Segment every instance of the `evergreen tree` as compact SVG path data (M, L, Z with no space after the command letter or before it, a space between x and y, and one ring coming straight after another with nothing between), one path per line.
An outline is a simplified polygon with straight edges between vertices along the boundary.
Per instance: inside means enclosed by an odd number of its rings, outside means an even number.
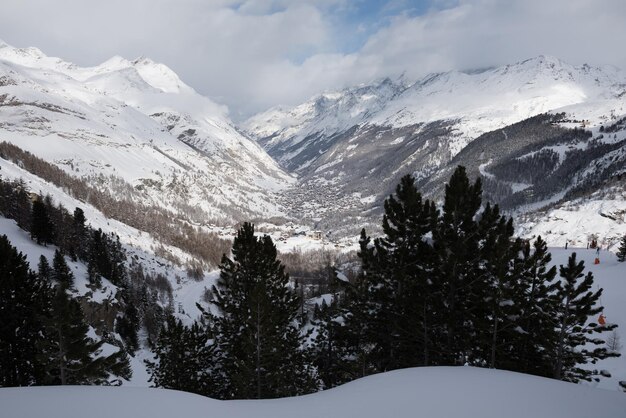
M124 298L125 306L123 315L117 318L115 325L115 328L124 342L126 351L132 354L139 349L139 340L138 333L140 326L139 312L134 303L127 299L129 298Z
M521 246L521 241L514 240L512 219L501 216L498 207L487 204L478 221L479 250L480 260L477 280L471 285L474 289L474 306L469 307L472 311L474 332L479 338L482 348L469 347L468 351L474 353L472 360L485 364L492 368L512 368L512 352L515 348L514 344L519 315L519 306L516 302L520 300L521 289L517 281L517 255Z
M72 218L71 229L69 233L70 239L68 247L68 255L75 261L79 258L84 260L88 260L88 251L89 247L88 242L88 230L86 224L86 218L82 209L76 206Z
M73 287L74 281L74 277L65 260L65 258L61 252L57 249L55 252L53 260L53 267L52 278L60 285L65 289L69 289Z
M89 282L97 287L101 286L101 277L105 278L113 284L117 286L123 287L127 285L126 269L124 263L125 259L125 255L118 237L114 236L115 239L109 237L100 229L93 231L89 248L88 265Z
M602 293L602 289L591 291L593 284L593 275L590 271L584 276L584 261L577 262L576 253L572 253L566 266L561 265L559 271L562 279L556 293L556 315L554 319L557 334L552 346L553 364L553 378L574 382L582 380L591 381L594 375L598 375L598 370L586 370L579 366L590 363L595 364L598 360L610 357L616 357L620 355L606 349L604 339L591 337L595 334L613 330L618 326L614 324L600 325L594 322L589 322L589 318L601 313L604 307L596 305Z
M32 204L31 227L31 237L36 240L37 244L48 244L53 242L53 226L50 220L47 207L41 198L36 198Z
M40 260L38 266L38 277L42 280L46 280L44 281L49 282L52 280L53 276L53 271L47 259L44 255L40 255Z
M443 211L433 232L433 243L437 257L436 262L437 267L432 276L432 280L439 289L445 311L435 318L437 322L435 326L442 330L441 357L440 364L461 364L468 360L478 338L475 325L485 316L485 285L479 279L479 267L480 261L478 224L475 219L481 205L481 182L479 178L471 185L464 167L458 166L445 188Z
M372 248L363 248L359 255L362 260L362 271L367 282L368 314L368 341L372 347L371 357L377 370L384 371L404 367L430 364L432 335L431 318L437 309L433 297L435 290L433 284L429 279L434 255L431 245L425 238L436 222L437 214L434 204L428 201L423 202L411 176L403 176L395 194L385 200L385 213L382 224L384 236L375 240Z
M619 262L622 262L626 261L626 236L625 234L621 241L620 246L618 250L617 257Z
M358 254L362 262L362 270L353 283L342 282L343 292L343 300L341 306L341 318L344 323L343 332L337 336L337 343L347 353L343 359L346 373L350 381L376 372L371 363L372 344L369 343L370 328L369 295L369 280L366 271L373 272L373 266L365 263L371 263L373 250L370 245L371 240L362 228L359 244L360 248Z
M510 355L514 363L511 370L547 377L551 377L553 373L551 353L549 349L551 341L556 340L554 320L556 305L555 293L560 284L555 280L557 272L556 266L550 266L552 258L548 251L546 242L539 235L532 245L532 251L530 242L526 242L522 248L521 268L519 284L522 296L517 304L520 309L520 315L519 324L521 331L515 343L516 351Z
M101 348L105 341L97 342L88 336L89 326L85 323L82 309L79 303L68 295L66 285L62 283L55 288L51 306L52 308L51 316L46 323L46 339L39 344L40 355L46 366L46 372L45 383L59 385L110 384L112 375L130 379L131 371L127 356L122 350L105 357L101 355Z
M222 315L208 315L216 341L219 367L225 378L225 386L221 396L227 398L271 398L301 394L313 390L311 371L302 348L304 338L297 323L300 303L297 296L289 285L289 279L282 264L276 258L276 249L269 236L255 237L253 224L245 223L238 232L233 243L233 259L224 256L220 267L221 275L212 293L216 296L213 302Z
M156 387L178 390L208 396L217 396L214 390L216 386L212 373L214 347L210 344L208 331L196 322L190 327L185 327L180 320L176 320L173 316L169 316L166 322L162 327L157 340L153 347L154 361L146 361L150 376L150 381Z
M0 241L0 387L23 386L42 383L43 377L41 371L43 367L39 358L39 351L36 344L41 338L44 327L44 319L49 313L49 294L50 290L46 282L29 270L29 265L24 255L16 250L10 243L6 235L1 235Z
M346 343L346 328L344 324L344 313L341 306L336 269L332 267L328 270L332 276L328 282L328 288L330 300L327 304L325 298L320 306L316 304L313 314L312 324L315 328L316 335L313 344L313 363L317 369L318 375L323 385L323 389L328 389L352 380L352 372L351 363L348 359L350 355Z

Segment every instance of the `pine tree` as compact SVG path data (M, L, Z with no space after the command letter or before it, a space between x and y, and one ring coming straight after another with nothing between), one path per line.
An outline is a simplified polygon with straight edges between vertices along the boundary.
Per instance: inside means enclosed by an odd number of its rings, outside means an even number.
M557 379L575 382L582 380L591 381L598 371L584 369L579 366L590 363L594 364L600 359L619 356L619 353L610 352L606 347L603 339L590 337L594 334L610 331L616 328L616 324L600 325L594 322L589 322L589 318L601 313L604 307L596 305L602 293L602 288L595 292L591 291L593 284L593 275L590 271L584 276L584 261L577 262L576 253L572 253L566 266L561 265L559 271L562 279L556 293L556 315L554 319L557 332L556 339L551 347L554 362L553 377Z
M60 285L65 289L69 289L73 288L74 282L74 277L65 260L65 258L61 252L57 249L55 252L53 260L53 267L52 278Z
M44 255L40 255L40 260L38 266L38 277L42 280L49 282L52 280L53 276L53 271L47 259Z
M150 381L156 387L178 390L208 396L214 396L219 395L213 390L217 386L212 373L212 368L214 360L213 352L214 348L209 341L209 334L200 324L195 323L190 327L185 327L181 321L169 316L166 322L162 327L158 338L153 347L154 361L146 361L150 376Z
M519 325L521 332L514 343L515 351L510 355L515 364L509 369L516 371L547 377L551 377L553 373L551 353L549 349L551 342L556 338L554 320L556 305L555 293L559 285L558 281L555 281L557 270L556 266L550 266L552 258L548 251L546 242L539 235L532 245L532 251L530 242L526 242L522 247L521 270L519 277L519 285L522 297L517 304L520 309Z
M470 347L468 351L474 353L472 359L493 368L511 368L511 353L514 349L513 342L515 338L519 307L515 302L519 301L521 290L517 282L516 258L521 246L521 241L514 240L512 219L501 216L498 207L487 204L478 221L479 250L480 258L479 275L473 285L473 305L467 307L472 310L474 333L478 335L482 348Z
M132 354L139 349L139 339L138 334L140 327L140 323L139 312L136 306L128 298L124 298L125 306L123 315L117 318L115 325L116 330L124 342L126 351Z
M32 204L31 227L31 237L35 239L38 244L48 244L53 242L53 226L50 220L47 207L41 198L37 198Z
M362 270L353 283L342 282L343 296L341 307L341 318L344 323L343 332L337 336L337 343L345 351L344 366L349 380L353 380L376 372L371 362L372 347L369 341L371 333L370 328L369 278L366 271L372 272L373 267L367 263L371 263L373 249L370 245L371 240L362 228L359 244L360 248L358 254L362 263Z
M88 335L89 327L85 322L83 312L79 303L68 295L66 285L62 283L57 285L53 292L51 307L51 316L46 323L46 339L39 344L40 356L46 365L46 372L45 383L59 385L110 384L112 376L117 376L129 379L132 372L126 355L122 350L105 357L101 355L101 348L105 341L96 342Z
M216 299L212 302L219 310L221 315L208 315L216 341L219 366L226 380L222 398L271 398L301 394L314 389L310 368L302 348L303 338L300 328L296 326L300 303L296 294L290 287L288 275L284 271L284 267L276 258L276 249L269 236L255 237L253 225L245 222L235 237L232 250L233 259L224 256L220 267L221 275L213 291Z
M71 228L69 232L70 239L68 247L68 255L75 261L79 258L87 261L89 248L88 241L88 235L86 223L86 218L82 209L76 206L72 218Z
M336 268L331 267L328 271L331 276L328 282L328 292L327 296L331 296L328 304L325 298L320 306L316 304L313 314L312 324L315 328L315 338L312 345L313 357L313 363L317 369L319 377L323 385L323 389L328 389L352 380L352 368L349 359L350 355L345 342L347 329L344 323L344 312L341 306Z
M41 338L44 327L44 321L49 312L49 294L50 290L45 280L39 278L29 270L29 265L24 255L16 250L10 243L5 234L0 239L0 387L23 386L43 383L42 366L39 357L39 351L36 345Z
M441 357L439 364L462 364L471 356L470 352L478 338L475 325L486 314L482 311L484 307L485 287L478 279L480 262L478 225L475 218L480 208L482 190L480 178L472 185L469 181L464 167L458 166L445 188L443 211L433 232L433 242L437 258L436 262L437 268L431 278L440 290L445 311L435 318L438 322L434 325L442 330Z
M362 268L364 276L368 283L368 341L373 347L371 356L378 371L384 371L404 367L430 364L431 358L430 348L432 338L431 317L435 310L432 296L435 291L432 282L428 280L432 268L433 254L432 248L425 238L437 220L437 212L433 204L427 200L424 203L411 175L403 176L395 194L385 200L385 213L382 224L384 236L375 240L372 248L364 248L359 254L362 260Z
M90 283L97 287L101 286L101 278L104 277L116 286L123 287L127 286L127 277L124 263L125 259L125 254L118 237L113 235L112 237L107 236L101 229L93 231L90 242L88 261L88 272Z
M626 236L625 234L621 241L620 246L618 250L617 257L619 262L622 262L626 261Z

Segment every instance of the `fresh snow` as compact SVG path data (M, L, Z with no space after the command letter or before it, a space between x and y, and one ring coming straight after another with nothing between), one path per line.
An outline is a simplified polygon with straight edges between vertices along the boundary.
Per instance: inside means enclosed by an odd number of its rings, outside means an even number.
M626 398L624 394L510 372L464 367L437 367L399 370L360 379L336 388L306 396L269 400L219 401L187 393L168 390L119 387L44 387L0 389L0 405L7 416L25 418L38 418L42 416L107 418L130 416L140 418L203 417L222 418L301 418L316 417L369 418L392 417L397 418L423 416L431 418L475 417L486 418L518 418L539 417L562 418L622 418L626 409Z

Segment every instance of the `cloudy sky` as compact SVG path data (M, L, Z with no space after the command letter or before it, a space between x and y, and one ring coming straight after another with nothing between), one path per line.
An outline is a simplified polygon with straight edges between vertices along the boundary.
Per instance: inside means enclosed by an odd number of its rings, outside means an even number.
M248 0L4 0L0 17L0 39L16 47L37 46L46 53L82 65L95 65L115 55L131 58L146 56L169 66L198 91L229 107L232 119L238 120L277 104L296 104L321 91L370 81L376 78L401 74L416 78L434 71L480 68L514 62L542 54L552 55L574 64L613 65L626 69L626 0Z

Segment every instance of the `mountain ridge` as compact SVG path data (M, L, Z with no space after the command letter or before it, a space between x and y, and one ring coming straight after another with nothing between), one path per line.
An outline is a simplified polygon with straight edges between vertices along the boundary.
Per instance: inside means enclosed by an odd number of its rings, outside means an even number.
M208 218L231 224L243 218L281 216L283 210L273 201L272 194L289 186L294 182L260 146L241 134L227 116L226 108L198 94L165 65L143 58L131 61L116 56L95 67L80 67L57 58L46 56L37 48L14 48L4 43L0 49L0 104L5 110L0 122L0 139L11 142L32 153L56 164L74 176L83 177L91 175L120 177L132 185L144 188L145 199L172 208L178 200L199 206ZM169 185L181 183L187 194L180 196Z

